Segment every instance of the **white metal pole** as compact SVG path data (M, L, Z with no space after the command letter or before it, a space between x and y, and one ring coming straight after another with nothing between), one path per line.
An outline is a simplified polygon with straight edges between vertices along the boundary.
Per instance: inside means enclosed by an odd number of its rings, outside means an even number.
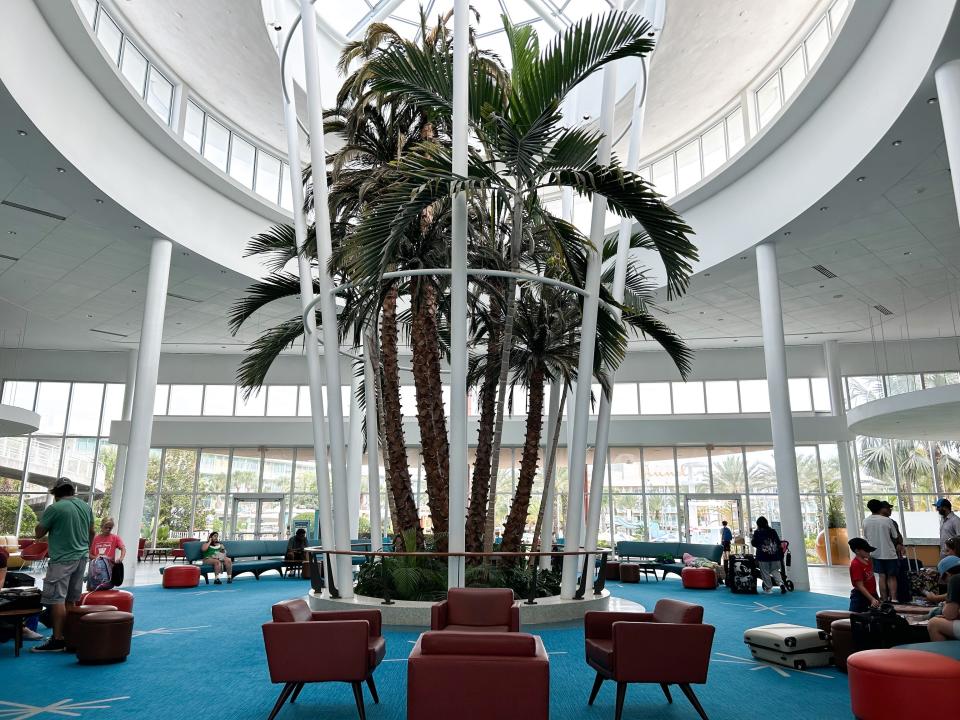
M117 451L117 457L115 466L113 486L111 494L111 505L110 515L114 518L118 518L122 504L124 478L128 448L127 444L119 444ZM130 349L128 353L128 360L126 380L124 390L121 419L128 423L131 418L138 354L137 349Z
M560 399L562 392L562 383L558 381L553 381L550 388L550 394L546 437L544 444L544 463L550 465L550 474L544 476L544 482L548 483L540 535L540 549L545 552L552 549L553 537L553 520L556 492L556 484L553 480L556 476L556 458L551 462L550 456L553 446L553 438L558 429L560 419ZM542 556L539 562L540 568L545 570L551 568L551 558L547 556Z
M381 491L379 469L379 443L377 401L371 351L371 344L365 335L363 348L364 366L364 385L366 404L366 435L368 474L368 490L371 532L371 550L376 551L382 549Z
M467 347L467 205L465 192L459 192L453 197L451 251L451 379L450 422L451 430L449 472L448 548L450 552L463 552L465 548L465 524L467 469L467 408L466 399ZM454 174L463 177L467 175L468 127L469 21L469 0L456 0L454 6L454 48L452 128L452 169ZM462 586L464 581L464 557L450 557L448 561L448 587Z
M593 371L602 262L601 254L598 250L603 244L607 204L603 196L594 194L593 201L590 238L594 249L588 250L588 258L585 289L588 293L583 302L578 371L573 417L573 443L570 449L570 469L568 506L565 533L568 551L573 551L582 532L583 488L586 463L587 438L590 415L591 380ZM608 164L611 154L616 81L616 63L608 63L603 70L603 84L599 130L603 137L598 148L597 158L600 164ZM565 599L573 599L577 584L578 556L564 556L561 597ZM622 9L623 0L617 0L616 10ZM602 488L602 475L599 483Z
M598 414L593 469L590 490L590 502L587 522L586 549L593 550L597 548L608 446L611 411L610 397L606 392L602 392ZM626 169L634 173L638 168L644 109L643 99L646 87L646 78L641 78L634 88L635 107L632 115L628 155ZM612 291L613 297L619 304L624 298L625 279L633 224L628 218L620 222ZM616 377L616 368L610 372L611 393ZM621 317L621 311L617 308L612 312L619 323ZM643 83L643 91L639 82Z
M359 537L359 522L361 487L361 481L363 458L363 427L358 398L358 392L362 379L354 374L351 380L350 393L350 407L347 470L347 474L349 494L349 523L351 540Z
M162 334L172 246L170 239L159 237L154 239L151 248L145 303L138 356L125 472L121 512L118 521L118 534L129 549L124 564L128 584L134 585L147 473L148 468L153 419L153 411L162 341Z
M762 332L770 407L771 432L773 438L782 539L791 542L793 563L790 576L798 590L809 590L809 579L805 548L791 409L788 388L786 360L776 247L771 243L763 243L756 248Z
M850 442L841 439L837 444L839 469L841 480L841 488L844 498L844 509L848 534L852 537L860 534L861 511L858 504L854 476L850 461ZM824 346L824 353L828 385L831 401L831 409L834 416L845 417L845 407L843 399L842 369L839 358L839 345L837 340L828 340ZM837 562L841 558L832 558L833 562Z
M934 75L938 102L941 114L948 157L951 168L960 168L960 59L954 59L937 68ZM960 171L951 174L954 193L955 203L960 209Z
M328 267L332 252L326 170L326 160L317 40L316 14L310 0L301 0L300 4L302 25L312 172L316 237L319 272L318 277L324 352L323 356L326 375L329 443L333 489L333 531L334 547L338 550L350 550L349 502L346 475L345 445L339 359L339 339L337 314ZM343 598L353 597L351 556L347 554L337 556L339 591Z

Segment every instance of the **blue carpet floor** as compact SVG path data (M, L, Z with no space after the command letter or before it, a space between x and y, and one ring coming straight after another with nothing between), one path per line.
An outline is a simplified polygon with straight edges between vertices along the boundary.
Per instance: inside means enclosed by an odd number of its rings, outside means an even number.
M247 575L228 585L173 591L151 586L135 589L135 634L132 653L126 663L94 667L78 665L71 654L38 655L27 652L14 659L12 642L0 646L0 720L47 720L70 717L110 720L133 718L185 718L191 720L265 720L280 689L269 683L260 625L269 619L272 602L305 594L307 582L273 576L256 581ZM832 668L800 672L756 663L741 640L744 629L777 621L813 626L817 609L846 609L846 599L810 593L747 596L718 591L683 590L676 579L665 582L607 586L612 593L652 608L659 597L675 597L705 605L705 621L717 626L708 684L695 688L711 720L770 718L781 720L850 718L847 677ZM523 630L540 634L551 659L551 717L558 720L592 718L612 720L614 710L614 684L606 683L593 707L586 704L594 675L583 660L582 624L524 626ZM387 659L375 674L382 702L376 707L365 692L369 720L399 720L405 716L406 657L420 631L386 627ZM301 720L321 718L353 720L357 717L351 691L347 684L307 685L295 705L286 705L278 720ZM698 718L679 691L669 706L656 685L629 687L624 718Z

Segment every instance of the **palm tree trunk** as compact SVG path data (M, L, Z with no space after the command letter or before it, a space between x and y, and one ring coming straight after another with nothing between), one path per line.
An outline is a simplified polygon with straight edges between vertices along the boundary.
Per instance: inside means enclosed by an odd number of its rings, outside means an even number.
M384 533L394 536L398 534L398 527L395 520L396 516L396 507L392 487L385 429L385 421L383 399L382 367L381 363L378 334L373 325L368 329L369 337L366 350L371 353L371 366L374 377L374 387L376 395L374 399L378 426L378 439L379 445L382 450L382 458L385 470L385 476L384 480L389 516L383 524L383 528L390 528L390 531Z
M487 343L487 358L486 372L480 393L480 415L478 423L478 435L471 489L471 496L465 529L465 540L467 552L478 552L483 550L483 536L490 482L492 442L493 438L496 407L497 375L493 373L497 367L494 361L500 355L500 338L498 329L491 328Z
M495 424L493 445L491 453L491 468L487 515L484 530L484 552L491 552L493 547L497 488L504 413L507 396L507 384L512 346L515 307L516 303L516 280L512 277L508 280L503 337L502 338L497 410ZM522 226L522 215L520 181L518 176L515 180L515 188L513 202L513 223L510 252L510 267L512 272L518 272Z
M421 280L414 283L413 295L415 304L411 329L412 359L413 372L417 403L417 414L420 431L428 498L436 547L438 552L445 552L447 544L449 480L449 447L442 393L437 315L436 288L428 281Z
M550 444L546 461L544 475L544 482L540 507L531 546L531 551L539 551L541 544L540 538L543 530L542 526L550 488L555 474L555 462L564 408L567 392L567 386L565 382L560 399L556 425L552 437L547 440ZM552 529L548 529L548 533L552 534Z
M501 552L517 552L521 550L522 538L527 522L529 506L538 462L539 450L542 428L542 421L544 389L544 369L538 366L531 375L528 387L529 408L526 426L526 433L521 462L520 472L516 490L506 524L501 545Z
M412 484L407 461L402 412L400 402L400 389L398 359L398 336L396 312L397 302L397 291L392 287L383 301L381 321L381 340L382 352L385 435L387 440L387 454L389 458L389 483L394 499L396 511L394 518L395 529L399 530L395 540L395 549L405 548L404 535L415 531L417 550L423 549L423 533L420 527L416 504L413 497Z

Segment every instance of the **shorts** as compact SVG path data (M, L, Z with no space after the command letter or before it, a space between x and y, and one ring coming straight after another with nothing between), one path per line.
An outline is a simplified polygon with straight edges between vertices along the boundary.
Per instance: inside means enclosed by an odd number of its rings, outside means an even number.
M722 547L724 552L729 552L731 549L731 541L722 541Z
M891 575L896 576L899 570L899 562L897 558L889 559L881 559L873 558L873 570L875 574Z
M87 559L84 557L76 560L64 562L50 562L47 569L41 598L42 604L51 605L79 601L83 587L83 580Z

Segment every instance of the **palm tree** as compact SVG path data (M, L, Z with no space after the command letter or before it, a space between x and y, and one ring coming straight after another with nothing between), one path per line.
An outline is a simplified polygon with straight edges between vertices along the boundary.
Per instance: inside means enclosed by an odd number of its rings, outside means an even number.
M597 192L605 197L612 212L637 220L646 232L646 246L656 250L666 268L668 297L684 291L696 250L687 238L691 230L638 175L624 170L616 160L603 165L597 161L600 136L582 128L564 129L560 107L568 93L593 72L616 59L645 56L653 48L649 23L636 16L617 12L597 19L588 18L570 27L541 54L536 34L530 26L515 27L503 19L512 54L512 70L508 84L475 69L469 77L470 123L478 145L470 150L468 174L465 178L452 176L450 148L440 143L425 143L397 162L397 182L362 219L355 235L362 249L353 269L365 277L386 271L392 251L425 208L463 189L499 199L499 207L510 208L509 267L516 272L521 266L521 245L526 236L524 221L554 228L556 254L568 261L568 252L582 240L575 229L559 222L540 202L541 192L568 186L589 199ZM372 65L370 85L375 92L402 95L430 112L431 117L449 117L452 111L452 64L436 62L436 57L410 44L385 51ZM497 412L491 456L495 468L499 452L515 315L516 281L507 282L504 324L499 344L501 356ZM489 514L484 536L485 549L492 547L492 524ZM492 470L489 494L495 496L496 472ZM573 280L583 285L583 273L577 272Z

